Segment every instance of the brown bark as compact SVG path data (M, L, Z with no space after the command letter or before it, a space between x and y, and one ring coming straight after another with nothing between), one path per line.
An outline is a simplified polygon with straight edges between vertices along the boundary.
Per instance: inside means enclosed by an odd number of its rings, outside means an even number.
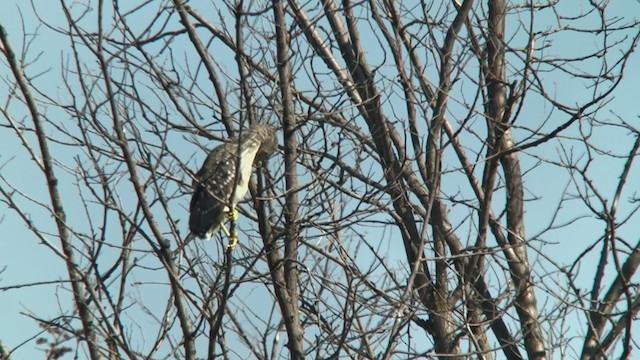
M282 117L284 128L284 158L286 193L284 209L285 228L284 239L284 256L283 261L284 273L280 272L284 278L284 284L280 283L278 287L282 286L286 291L280 293L279 301L288 335L288 345L292 359L304 359L303 344L304 331L300 321L298 286L298 248L299 244L298 199L297 149L296 130L298 126L296 116L293 110L292 92L290 87L291 81L291 68L289 62L289 41L282 0L273 0L274 21L276 36L277 60L280 94L282 98Z

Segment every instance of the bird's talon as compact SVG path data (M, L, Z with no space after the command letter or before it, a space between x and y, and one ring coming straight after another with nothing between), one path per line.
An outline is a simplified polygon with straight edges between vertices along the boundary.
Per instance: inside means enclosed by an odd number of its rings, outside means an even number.
M238 217L238 212L235 208L226 212L227 218L231 221L236 221Z
M232 250L234 249L238 242L238 238L237 234L234 233L229 235L229 239L228 248Z

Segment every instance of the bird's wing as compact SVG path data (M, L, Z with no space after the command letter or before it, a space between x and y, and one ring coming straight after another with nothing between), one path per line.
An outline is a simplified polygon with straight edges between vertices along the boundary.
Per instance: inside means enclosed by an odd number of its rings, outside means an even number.
M236 163L233 151L234 146L229 146L229 144L223 144L212 151L205 161L202 167L195 176L194 183L194 191L190 205L190 213L189 226L192 233L201 238L208 238L215 232L224 219L224 211L229 201L229 197L232 191L236 170Z

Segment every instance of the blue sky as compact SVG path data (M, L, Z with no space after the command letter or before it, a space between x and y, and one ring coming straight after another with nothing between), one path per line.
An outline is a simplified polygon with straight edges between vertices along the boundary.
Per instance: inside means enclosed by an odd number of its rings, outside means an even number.
M65 278L66 270L61 260L54 257L49 249L38 242L16 215L0 204L0 244L4 250L0 254L0 287L46 281L54 281ZM13 356L14 360L29 359L40 356L33 341L28 341L39 332L35 322L25 315L31 313L45 317L64 312L69 303L70 293L56 285L40 285L0 292L0 322L12 326L0 325L0 340L11 349L27 341ZM21 49L23 40L21 36L23 26L29 34L37 30L41 35L34 40L30 55L39 57L31 72L51 70L36 81L54 95L59 91L57 80L60 75L60 61L67 61L63 51L68 45L68 39L42 26L38 27L39 21L35 18L28 2L17 0L5 0L0 17L0 23L6 28L15 50ZM543 235L541 239L550 243L543 246L560 261L574 258L584 247L584 242L595 241L603 230L603 224L581 206L571 207L575 202L568 201L559 221L566 221L577 217L579 226L561 229ZM558 203L561 192L571 179L566 171L557 167L547 166L533 170L531 180L526 183L530 196L544 196L544 199L527 204L527 234L534 235L549 224L549 211ZM20 147L18 140L11 132L0 128L0 170L4 176L35 199L48 203L48 195L41 175L24 151L11 151ZM631 122L638 122L638 80L640 76L640 66L631 65L628 69L625 80L614 99L607 105L605 117L622 117ZM590 172L597 186L607 191L603 195L611 199L623 161L605 157L596 161ZM626 137L626 130L619 128L596 132L592 141L615 153L626 154L631 143ZM559 151L557 142L552 141L522 155L524 170L533 166L542 153L556 158ZM575 83L559 79L555 91L562 98L576 97L576 103L591 95L590 89L575 87ZM611 15L640 14L640 4L637 0L612 3ZM54 22L60 20L62 15L57 2L43 1L38 4L37 12ZM574 37L564 37L557 39L564 51L572 53L590 45L583 43L579 33ZM635 167L622 200L639 195L636 183L640 185L640 171ZM635 242L640 231L640 224L630 224L622 229L621 235ZM535 105L527 109L529 118L535 123L547 115L545 108L536 109ZM147 286L139 290L142 298L153 298L157 288ZM593 272L585 271L586 277L578 279L578 284L589 287ZM77 188L62 188L63 193L70 197L77 196ZM0 83L0 99L5 99L7 88L5 83ZM464 216L465 209L452 208L453 216ZM81 215L85 209L70 208L69 213ZM640 56L636 53L630 63L640 65ZM151 272L148 278L139 278L140 283L155 278ZM167 304L150 302L160 310ZM403 252L396 252L397 262L401 262ZM14 113L13 117L20 119L27 114ZM46 229L55 232L52 220ZM448 191L455 192L457 184L452 184ZM46 218L41 209L32 210ZM50 109L49 116L61 115ZM18 4L23 10L24 19L18 10ZM625 203L622 212L632 207ZM570 2L562 2L561 6L571 6ZM28 133L29 142L35 139ZM545 263L534 255L535 260ZM194 159L192 165L201 160Z

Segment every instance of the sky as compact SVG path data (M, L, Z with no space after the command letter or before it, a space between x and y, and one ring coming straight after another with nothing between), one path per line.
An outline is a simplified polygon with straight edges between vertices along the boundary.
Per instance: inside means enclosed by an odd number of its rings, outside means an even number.
M0 341L10 348L14 348L25 342L13 355L14 360L38 358L42 356L32 339L38 335L38 328L28 314L52 315L66 308L70 293L55 285L37 285L0 292ZM61 260L52 258L50 250L35 239L15 214L6 211L6 207L0 206L0 245L4 250L0 254L0 288L21 284L55 281L64 277L66 270ZM36 38L32 46L32 54L42 52L38 64L44 73L50 67L56 77L56 65L63 60L60 50L68 46L68 40L43 26L38 27L39 21L35 18L28 2L23 0L4 0L0 14L0 22L6 29L15 49L21 49L23 29L28 33L38 31L43 35ZM0 172L15 184L29 190L29 195L44 202L49 200L41 178L24 151L11 151L20 145L12 132L0 129ZM540 222L529 220L527 233L534 234L548 225L548 208L559 200L561 191L570 180L565 171L546 168L543 173L535 177L538 182L526 184L532 198L543 193L549 201L532 202L527 209L529 219L541 218ZM576 243L583 237L593 239L593 233L602 231L601 223L593 221L593 215L584 212L573 214L568 210L563 220L567 221L574 217L584 216L577 231L573 228L554 232L552 238L544 238L559 256L575 256ZM609 105L611 115L638 120L637 81L640 77L640 66L630 66L626 76L629 81L624 81L616 97ZM621 161L604 161L596 164L593 174L596 184L611 190L610 184L615 183L621 167ZM50 19L60 19L61 14L56 1L40 1L36 11ZM612 10L613 14L640 14L640 4L637 0L616 2ZM563 96L588 97L588 90L563 88L561 81L556 90ZM578 51L583 46L577 33L575 38L561 39L567 52ZM610 133L603 132L596 134L594 140L606 144L619 136L620 128ZM632 185L640 183L640 172L635 168L630 183L631 193L624 193L629 196L638 189ZM640 224L624 227L625 234L634 240L633 233L640 233ZM523 154L523 164L531 166L538 160L534 157ZM555 143L542 145L549 153L558 151ZM0 83L0 99L6 99L6 83ZM640 57L636 53L630 63L640 64ZM613 150L623 155L629 148L621 147ZM147 289L148 293L140 296L153 297L153 289ZM588 285L592 278L578 279ZM76 189L62 189L69 194ZM26 114L13 114L17 119ZM56 91L56 86L51 84L52 93ZM571 1L560 4L571 6ZM82 209L70 209L69 211L82 211ZM557 189L555 194L548 189ZM610 193L605 195L610 198L614 195ZM166 304L158 304L159 309ZM138 279L142 282L148 279Z

